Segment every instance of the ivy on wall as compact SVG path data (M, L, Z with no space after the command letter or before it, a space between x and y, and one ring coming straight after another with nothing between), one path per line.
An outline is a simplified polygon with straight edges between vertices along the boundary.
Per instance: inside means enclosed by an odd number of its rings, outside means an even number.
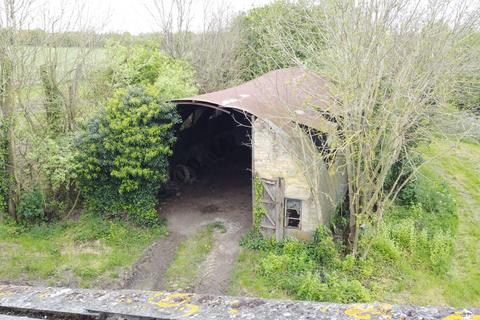
M254 196L253 215L253 232L259 234L260 232L260 228L262 219L267 213L266 209L262 202L264 191L264 187L260 178L256 175L254 182L254 192L255 192Z

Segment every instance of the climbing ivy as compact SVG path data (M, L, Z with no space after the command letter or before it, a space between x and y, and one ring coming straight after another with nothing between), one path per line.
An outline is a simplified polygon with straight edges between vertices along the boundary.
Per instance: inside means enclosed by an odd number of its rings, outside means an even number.
M0 123L0 218L7 210L8 188L7 159L7 146L6 131L6 127L2 120Z
M260 232L260 225L263 217L267 214L266 209L263 204L262 201L263 196L264 192L264 187L262 183L260 178L256 175L254 182L254 188L255 194L253 210L253 229L254 233L259 234Z
M42 83L45 96L44 106L46 114L48 130L51 136L55 136L62 131L63 127L62 121L62 117L64 101L62 95L55 79L55 69L45 65L40 67L40 76Z

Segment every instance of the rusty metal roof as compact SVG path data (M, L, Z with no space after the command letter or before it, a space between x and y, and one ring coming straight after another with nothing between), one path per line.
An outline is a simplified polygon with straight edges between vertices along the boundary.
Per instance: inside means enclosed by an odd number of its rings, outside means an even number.
M332 123L326 120L319 111L327 109L330 100L327 88L327 81L311 71L297 67L293 67L269 72L257 78L234 87L218 91L187 98L173 100L172 102L178 105L183 104L201 106L209 106L246 112L260 118L268 120L280 126L293 121L320 130L325 130L325 125L331 127Z

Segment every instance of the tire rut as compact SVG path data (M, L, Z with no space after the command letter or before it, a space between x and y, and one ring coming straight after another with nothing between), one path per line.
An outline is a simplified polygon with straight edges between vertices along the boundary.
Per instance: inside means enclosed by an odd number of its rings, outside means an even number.
M222 295L227 294L235 262L240 250L239 242L241 233L241 229L240 225L234 222L228 222L224 220L220 220L224 225L226 229L225 233L216 232L212 249L206 260L200 266L200 272L195 282L192 287L192 291L196 293L204 293Z
M145 254L133 265L130 275L125 283L126 288L142 290L162 290L164 285L163 280L165 274L174 258L177 247L184 237L182 235L172 232L165 237L163 237L146 250Z

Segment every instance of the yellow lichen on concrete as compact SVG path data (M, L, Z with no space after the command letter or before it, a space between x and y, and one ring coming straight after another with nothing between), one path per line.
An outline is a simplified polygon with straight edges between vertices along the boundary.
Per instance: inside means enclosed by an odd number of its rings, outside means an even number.
M390 312L392 308L392 305L386 304L379 305L373 306L353 305L348 309L343 312L347 315L356 319L367 320L371 319L372 315L376 315L380 316L385 319L391 319Z
M442 320L480 320L480 315L465 315L463 312L459 311L448 316L443 318Z
M190 303L191 299L193 295L186 293L177 293L167 294L165 297L163 293L158 293L153 296L155 297L148 298L149 302L154 302L157 307L168 309L176 309L182 313L177 317L180 318L188 317L197 313L201 309L198 305ZM155 302L156 298L163 298L160 300Z

